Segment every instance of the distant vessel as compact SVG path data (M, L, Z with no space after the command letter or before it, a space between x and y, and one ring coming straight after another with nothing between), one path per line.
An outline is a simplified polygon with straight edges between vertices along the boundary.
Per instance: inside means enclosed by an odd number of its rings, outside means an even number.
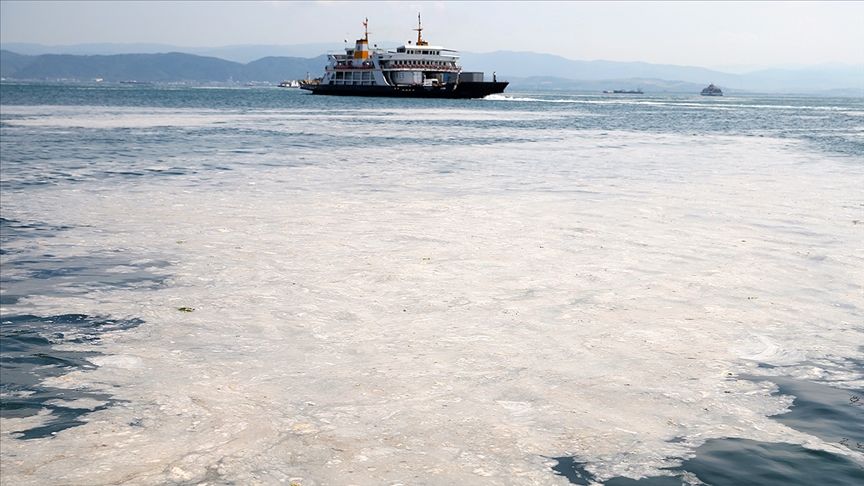
M713 84L711 84L700 92L702 96L722 96L723 94L721 89L717 87Z
M294 80L285 80L278 85L279 87L288 88L298 88L300 87L300 83L298 81Z
M316 86L318 86L321 82L323 78L319 78L311 79L311 73L307 72L307 77L298 81L298 84L301 89L311 89Z
M493 73L493 82L485 82L483 72L464 72L458 64L459 52L439 46L431 46L421 38L422 28L418 13L418 36L415 44L402 45L394 51L379 49L369 50L368 18L364 23L365 37L357 40L354 48L345 48L345 54L329 54L324 78L300 81L300 87L316 94L366 96L441 98L481 98L491 94L502 93L509 83L497 81L497 76Z
M618 90L607 90L603 91L603 93L610 94L643 94L643 92L640 87L636 90L626 90L622 89Z

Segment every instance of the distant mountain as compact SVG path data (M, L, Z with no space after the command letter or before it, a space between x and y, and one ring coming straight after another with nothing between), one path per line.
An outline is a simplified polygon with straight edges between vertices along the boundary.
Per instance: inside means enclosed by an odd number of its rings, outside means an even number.
M713 83L725 89L742 90L757 92L784 92L813 93L841 89L864 94L864 64L852 66L837 64L796 69L771 69L742 74L732 74L696 67L651 64L642 62L574 61L558 56L525 52L499 51L487 54L462 53L462 62L466 70L472 71L497 72L499 79L510 78L553 77L584 81L650 79L705 85ZM604 89L619 89L621 86L607 85Z
M864 94L864 64L851 66L839 64L793 69L768 69L749 73L741 75L737 83L741 86L749 89L773 92L779 91L784 92L807 91L856 90Z
M33 57L19 54L17 53L4 50L0 50L0 77L15 77L18 72L29 64L33 62Z
M46 54L98 55L135 54L150 54L174 52L193 53L185 48L165 44L151 43L121 44L109 43L97 43L70 45L49 46L30 43L2 43L2 49L30 56L36 56Z
M65 54L45 54L37 56L25 56L4 50L0 54L0 75L8 79L33 80L56 80L60 79L86 81L101 79L107 82L134 81L159 83L176 82L209 83L244 82L266 82L277 83L285 79L296 79L305 78L308 72L318 76L323 73L326 57L311 58L267 57L244 65L239 63L216 58L181 53L97 55L82 56Z
M161 51L176 47L159 44L93 44L74 46L62 46L58 49L82 54L43 53L53 48L31 44L7 44L0 54L0 76L10 79L73 79L85 81L100 78L106 81L194 82L201 83L250 82L254 81L276 83L284 79L304 79L309 72L314 78L323 74L326 57L323 52L342 49L342 44L308 44L296 46L229 46L217 48L188 48L199 53L176 52L127 53L133 49ZM833 64L789 69L768 69L742 74L732 74L699 67L651 64L642 62L576 61L553 55L528 52L499 51L485 54L463 52L461 63L465 71L482 71L489 79L494 71L500 79L511 80L511 89L557 89L594 92L609 89L642 89L646 92L696 92L710 83L718 85L726 92L802 93L853 96L864 96L864 64L854 65ZM9 51L8 46L14 46L26 52Z
M324 75L324 68L327 63L326 54L313 58L279 57L266 57L249 63L244 66L243 79L249 81L263 81L278 82L285 79L304 79L309 75L316 77Z
M507 78L510 82L509 91L537 92L552 91L567 91L591 93L599 93L605 90L614 89L620 89L633 90L642 89L644 93L698 93L706 85L697 83L691 83L680 81L668 81L660 79L644 78L634 78L595 80L579 80L550 76L535 76L524 78ZM732 89L729 93L735 93Z
M705 85L709 83L712 76L719 76L724 74L704 68L653 64L637 62L589 61L575 61L554 55L529 52L498 51L493 53L481 54L466 52L461 55L462 62L466 69L489 72L495 71L504 76L554 76L564 78L584 80L595 80L629 78L637 77L695 81L705 79Z
M19 79L59 79L90 80L96 78L114 82L128 80L156 82L189 81L224 81L240 74L243 65L215 58L208 58L178 53L166 54L136 54L81 56L65 54L46 54L34 57L31 62L17 71L13 77Z
M345 47L343 43L316 43L293 45L236 45L217 47L184 47L171 45L150 43L124 44L103 43L99 44L83 44L67 46L46 46L38 44L24 43L2 43L2 49L26 55L35 56L46 54L101 55L134 54L162 54L172 52L184 53L217 58L245 64L266 57L288 57L313 58L331 51L339 51ZM391 42L377 44L385 48L394 47L398 44Z

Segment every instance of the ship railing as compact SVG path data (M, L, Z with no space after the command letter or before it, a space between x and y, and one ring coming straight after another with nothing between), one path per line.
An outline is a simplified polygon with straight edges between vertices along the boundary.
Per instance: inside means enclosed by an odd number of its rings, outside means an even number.
M413 70L436 71L447 71L452 72L461 71L461 67L444 66L421 64L413 64L409 65L390 65L381 69L390 70ZM377 69L373 66L352 66L338 65L331 68L337 70L370 70Z
M393 70L414 70L437 71L460 71L461 67L445 66L430 65L420 64L414 64L412 65L391 65L382 69Z

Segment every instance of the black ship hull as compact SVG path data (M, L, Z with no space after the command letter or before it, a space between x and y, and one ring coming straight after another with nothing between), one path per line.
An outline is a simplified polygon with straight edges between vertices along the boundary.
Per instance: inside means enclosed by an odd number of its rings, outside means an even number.
M314 94L342 96L391 97L422 98L436 98L459 99L481 98L493 94L503 93L509 82L476 82L464 81L459 83L450 83L437 86L412 85L380 86L358 85L305 85L301 88L309 90Z

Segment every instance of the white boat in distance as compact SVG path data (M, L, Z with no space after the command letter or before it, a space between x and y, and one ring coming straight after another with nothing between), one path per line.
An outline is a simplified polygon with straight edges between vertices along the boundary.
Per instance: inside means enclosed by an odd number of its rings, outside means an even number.
M701 91L701 96L723 96L722 90L716 86L712 83Z

